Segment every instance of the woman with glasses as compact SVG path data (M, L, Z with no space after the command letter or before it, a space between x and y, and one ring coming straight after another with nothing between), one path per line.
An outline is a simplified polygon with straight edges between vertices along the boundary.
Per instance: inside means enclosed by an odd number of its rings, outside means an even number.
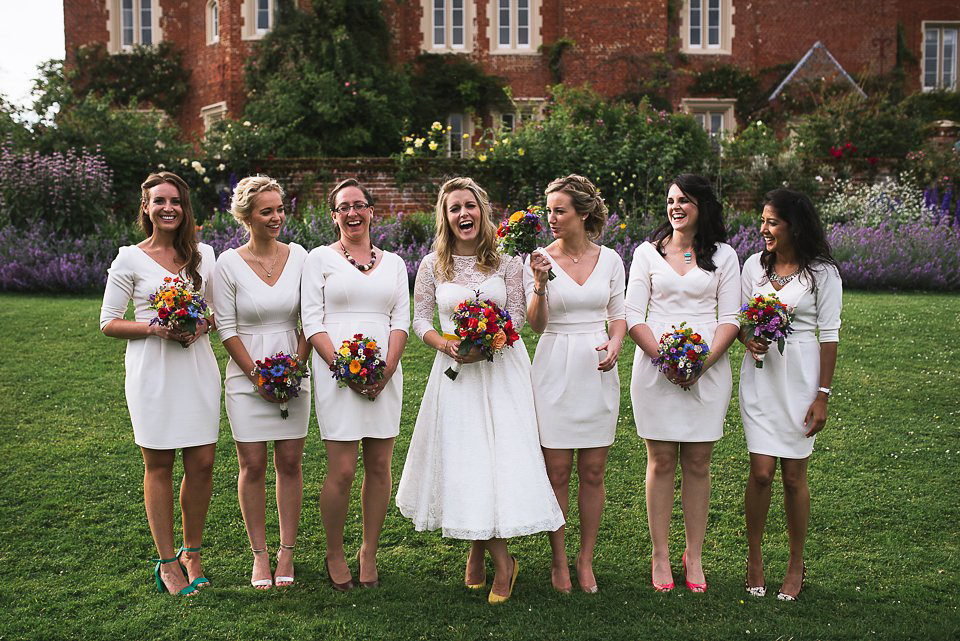
M332 587L343 592L353 587L353 578L344 553L344 529L357 462L358 448L362 441L364 475L361 491L363 542L357 554L357 574L361 587L377 587L379 580L375 556L391 492L391 463L395 438L399 432L402 391L401 356L406 344L409 324L409 293L407 271L402 258L373 246L370 233L374 210L371 194L356 179L346 179L334 187L328 199L338 241L312 250L304 265L301 288L303 330L314 350L313 362L315 403L319 429L326 448L328 468L320 499L321 516L326 536L325 564ZM374 384L339 387L328 371L343 341L358 334L375 340L387 365L383 378Z

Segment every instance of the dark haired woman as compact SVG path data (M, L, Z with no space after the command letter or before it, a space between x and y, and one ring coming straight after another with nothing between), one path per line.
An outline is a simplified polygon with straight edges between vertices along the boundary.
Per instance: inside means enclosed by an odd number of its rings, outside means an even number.
M172 328L149 324L156 315L147 300L168 279L180 276L210 302L215 259L212 248L195 240L196 227L186 183L172 172L149 175L142 187L139 223L148 237L137 245L122 247L109 269L100 318L101 331L106 335L127 340L125 391L136 443L140 446L145 465L144 496L147 518L158 554L154 571L158 591L189 595L210 582L204 577L199 553L212 489L212 469L220 419L220 372L207 335L214 322L200 322L194 335ZM174 553L172 475L177 449L182 449L184 472L180 492L184 546ZM135 320L124 320L129 301L134 300Z
M783 188L768 192L762 215L761 232L765 245L763 251L748 258L742 270L742 291L745 300L760 294L774 294L793 311L793 333L787 338L783 354L770 349L764 340L740 334L747 351L742 365L739 394L741 415L750 458L750 472L745 493L745 510L748 544L746 591L755 596L766 595L761 544L771 497L771 485L780 459L790 552L787 570L777 598L794 602L803 588L805 570L803 555L810 509L807 467L817 433L824 427L836 360L842 301L842 283L819 217L807 195ZM766 353L763 370L754 367L754 360Z
M372 195L355 179L342 180L329 195L329 210L339 237L334 243L312 249L303 267L301 287L301 313L305 335L315 351L313 359L313 385L318 425L326 450L328 467L319 502L326 539L325 565L333 588L343 591L353 588L353 579L345 555L343 534L361 443L364 471L361 493L363 541L357 555L360 587L376 587L379 583L376 554L392 488L391 467L394 443L399 431L403 381L400 360L406 344L409 325L409 288L405 262L397 255L373 246L370 233L374 212ZM359 333L376 341L386 365L384 377L375 384L339 387L328 371L343 341Z
M576 450L581 544L574 564L581 589L589 594L599 591L592 564L605 497L604 478L608 451L614 440L619 411L620 387L617 362L626 330L624 311L625 278L623 261L615 251L592 242L598 237L606 221L607 208L594 184L580 175L571 175L552 181L545 190L548 220L555 241L529 258L524 275L528 325L541 335L533 362L532 379L540 439L548 476L565 517L569 500L569 482ZM572 590L565 547L563 527L549 534L553 554L552 583L559 592ZM556 280L547 282L551 266L556 268Z
M740 302L740 269L736 252L723 242L726 238L721 207L707 179L691 174L681 174L671 182L667 196L667 221L655 231L652 241L641 244L635 252L626 295L626 314L630 335L638 346L632 371L631 394L638 434L645 439L647 454L646 491L648 522L652 543L652 584L657 591L668 591L674 588L668 545L669 526L674 502L675 475L678 459L681 467L681 491L686 543L682 561L685 583L692 592L704 592L708 588L701 561L710 495L710 462L714 442L720 439L733 385L727 352L739 329L737 314ZM702 371L689 379L678 378L675 373L661 373L649 360L657 356L660 335L685 321L711 349Z

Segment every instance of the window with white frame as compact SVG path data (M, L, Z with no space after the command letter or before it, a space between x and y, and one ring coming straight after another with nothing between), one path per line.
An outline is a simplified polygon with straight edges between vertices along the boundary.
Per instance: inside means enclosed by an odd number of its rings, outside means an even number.
M243 20L242 37L248 40L261 38L274 27L276 15L276 0L241 0L241 13Z
M734 30L732 18L734 11L732 0L684 0L680 15L681 49L684 53L717 55L731 53Z
M490 40L492 53L536 53L540 42L540 0L489 0L490 22L492 32Z
M940 90L957 90L958 47L958 36L960 36L960 23L948 23L936 24L924 23L923 60L923 91Z
M711 138L718 138L728 133L736 131L736 122L734 112L736 103L736 99L717 99L713 98L695 99L688 98L681 101L681 108L686 113L690 113Z
M424 0L423 14L424 50L429 51L444 51L465 52L471 49L472 24L474 4L471 0Z
M203 123L203 127L204 133L208 132L215 123L225 118L227 114L227 106L225 101L224 101L202 107L200 111L200 117Z
M108 15L107 26L109 35L108 50L112 53L117 53L138 46L152 46L162 40L159 25L159 17L160 9L158 0L107 0Z
M207 7L207 44L213 44L218 43L220 39L220 5L219 0L209 0Z
M447 155L450 157L465 157L470 152L471 148L468 142L471 136L473 131L471 118L469 114L457 113L452 113L447 118Z

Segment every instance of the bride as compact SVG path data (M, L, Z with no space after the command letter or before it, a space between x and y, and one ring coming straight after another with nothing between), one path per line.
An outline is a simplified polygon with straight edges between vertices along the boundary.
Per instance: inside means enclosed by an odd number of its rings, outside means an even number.
M414 294L414 331L427 345L438 351L424 394L395 501L402 514L413 521L417 531L441 529L444 536L472 541L466 564L465 583L469 589L486 588L485 552L490 552L496 572L488 598L491 605L509 599L519 570L518 561L508 553L506 538L559 529L565 521L548 480L540 447L530 377L530 361L522 341L496 355L490 363L477 351L460 357L451 317L456 305L479 294L509 312L517 331L523 323L525 307L521 259L502 256L496 250L494 225L486 192L470 178L451 178L441 188L437 199L434 249L419 265ZM458 377L452 381L443 372L455 362L463 364ZM435 305L438 309L443 334L433 327Z

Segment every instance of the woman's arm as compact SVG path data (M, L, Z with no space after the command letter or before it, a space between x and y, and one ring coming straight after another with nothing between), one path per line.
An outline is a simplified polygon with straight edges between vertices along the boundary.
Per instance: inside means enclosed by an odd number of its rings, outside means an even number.
M523 279L523 285L525 296L527 301L526 318L528 324L535 333L541 334L545 329L549 319L549 313L546 292L550 267L549 260L540 253L544 250L539 250L530 255L524 264Z

